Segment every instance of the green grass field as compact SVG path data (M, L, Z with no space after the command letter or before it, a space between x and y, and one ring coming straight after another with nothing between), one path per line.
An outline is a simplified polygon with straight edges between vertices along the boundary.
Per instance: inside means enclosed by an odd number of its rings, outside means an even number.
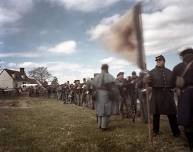
M154 145L148 145L147 129L147 125L144 124L138 119L135 124L127 119L121 120L120 117L111 117L110 131L103 132L96 128L95 111L94 111L73 105L61 103L54 99L30 98L25 97L11 100L9 99L4 100L5 102L9 102L9 106L0 106L0 152L187 152L188 148L183 146L187 143L181 138L176 139L171 134L168 121L161 121L161 133L160 137L154 139Z

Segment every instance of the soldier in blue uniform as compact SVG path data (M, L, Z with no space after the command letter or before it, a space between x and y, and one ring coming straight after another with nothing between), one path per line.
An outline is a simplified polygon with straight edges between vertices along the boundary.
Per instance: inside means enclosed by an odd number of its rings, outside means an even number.
M153 114L153 130L154 136L158 135L159 134L160 120L160 115L167 115L169 120L170 125L173 135L173 136L177 137L180 135L180 131L177 124L177 116L176 118L177 111L174 99L174 93L172 89L174 88L174 86L172 76L172 71L171 71L165 67L165 60L164 56L160 55L161 56L157 56L155 60L156 62L156 67L149 72L150 77L149 78L150 82L150 86L152 87L151 109L151 110Z
M118 85L118 87L120 94L120 114L122 119L125 117L124 112L124 108L126 111L126 117L128 117L128 105L127 101L128 97L128 90L127 81L124 77L124 72L119 72L117 75L116 82L115 80L117 87Z
M174 79L174 83L176 80L177 76L181 76L185 69L188 64L190 65L187 71L183 77L185 81L184 81L185 83L183 87L179 89L181 89L181 93L178 97L178 121L179 125L185 126L184 127L185 134L188 140L191 151L193 151L193 49L191 48L190 48L183 50L180 54L180 55L183 61L174 67L173 71Z
M128 84L130 85L129 89L130 87L129 91L131 99L131 105L133 110L136 115L137 111L137 85L138 77L135 71L133 71L132 74L130 83Z

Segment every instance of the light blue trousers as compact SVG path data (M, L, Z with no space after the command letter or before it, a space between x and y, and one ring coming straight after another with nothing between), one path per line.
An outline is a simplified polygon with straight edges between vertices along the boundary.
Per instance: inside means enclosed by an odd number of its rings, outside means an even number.
M109 116L97 116L97 126L98 128L102 128L103 129L108 128L109 118Z

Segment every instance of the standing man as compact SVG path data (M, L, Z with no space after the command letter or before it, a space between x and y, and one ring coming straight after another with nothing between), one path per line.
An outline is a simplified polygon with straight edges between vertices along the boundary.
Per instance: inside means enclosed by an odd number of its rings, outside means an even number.
M132 74L131 79L129 85L130 85L129 89L130 87L129 91L130 90L131 101L131 105L135 115L137 112L137 85L138 77L135 71L133 71Z
M180 53L181 59L182 57L183 62L175 66L173 70L174 80L176 80L177 76L182 76L182 74L184 71L184 70L188 71L183 76L185 84L184 85L181 89L180 87L181 92L178 97L178 121L179 125L185 126L184 127L185 134L188 140L190 149L193 152L193 49L191 48L189 48L184 50Z
M116 85L118 86L120 94L120 113L122 120L124 117L124 108L125 106L126 113L126 117L128 117L128 105L127 101L128 97L128 90L127 81L128 80L124 79L124 72L119 72L117 75L116 81Z
M152 87L152 88L151 109L153 113L153 130L154 136L157 136L159 134L160 122L160 115L167 115L169 120L170 126L174 137L178 137L180 134L180 132L177 123L177 118L176 116L177 112L175 103L174 98L174 93L172 90L174 86L172 82L172 71L168 70L170 69L165 68L165 60L164 56L160 55L161 56L157 56L155 60L156 62L156 67L149 72L150 78L150 84Z
M90 80L89 78L86 85L87 95L87 99L89 107L90 108L94 110L95 104L93 98L94 91L92 83L93 79L92 77Z
M81 93L80 102L83 107L88 107L87 93L87 82L86 78L83 78L83 83L81 83Z
M59 85L57 88L57 99L60 100L62 99L62 85Z
M110 95L111 93L111 89L114 84L115 80L113 76L112 75L108 73L108 66L107 64L103 64L101 67L101 73L96 76L93 81L93 84L96 89L96 106L97 124L98 128L102 128L100 129L105 130L108 128L108 123L110 115L111 116L112 100Z

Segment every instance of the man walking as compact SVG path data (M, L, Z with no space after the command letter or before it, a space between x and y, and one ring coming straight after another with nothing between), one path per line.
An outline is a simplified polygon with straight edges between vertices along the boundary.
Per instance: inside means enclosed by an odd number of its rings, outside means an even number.
M108 73L108 66L107 64L103 64L101 68L101 73L96 76L93 81L93 85L96 89L96 106L97 124L98 128L102 128L100 129L105 130L108 128L108 122L111 115L112 101L110 94L111 94L111 89L114 84L115 79L114 78L111 74Z

